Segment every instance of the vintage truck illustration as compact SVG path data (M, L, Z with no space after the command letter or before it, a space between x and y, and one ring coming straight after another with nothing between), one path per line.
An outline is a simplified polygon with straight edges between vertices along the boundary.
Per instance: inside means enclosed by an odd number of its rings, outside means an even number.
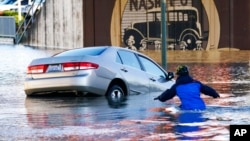
M204 39L202 35L202 31L199 19L199 15L198 11L195 7L185 6L181 6L179 7L169 7L166 12L167 22L168 48L177 49L199 50L202 49L202 40ZM161 38L161 8L154 8L146 12L147 17L145 22L137 22L133 23L128 27L124 29L123 41L126 46L130 46L132 45L138 49L146 43L148 45L153 45L156 49L160 48Z

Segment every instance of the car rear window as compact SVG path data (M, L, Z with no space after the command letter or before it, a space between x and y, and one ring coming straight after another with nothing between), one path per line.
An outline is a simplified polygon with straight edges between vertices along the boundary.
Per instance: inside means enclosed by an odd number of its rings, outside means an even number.
M74 49L62 52L58 54L54 55L55 57L66 56L83 56L88 55L95 56L99 55L105 50L106 50L107 47L90 47L86 48Z

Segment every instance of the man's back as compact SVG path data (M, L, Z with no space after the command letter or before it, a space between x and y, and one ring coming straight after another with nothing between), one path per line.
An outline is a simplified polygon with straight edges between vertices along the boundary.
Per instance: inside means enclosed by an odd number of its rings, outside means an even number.
M196 82L192 82L190 83L182 84L177 86L176 89L177 96L178 96L181 101L182 105L181 103L180 107L183 110L202 110L206 109L205 103L204 102L200 96L200 84Z

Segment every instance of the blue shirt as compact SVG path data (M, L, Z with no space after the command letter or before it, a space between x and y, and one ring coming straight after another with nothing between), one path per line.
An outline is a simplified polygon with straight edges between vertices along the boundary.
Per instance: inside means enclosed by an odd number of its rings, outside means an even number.
M205 104L203 100L200 96L200 93L203 93L207 95L211 96L215 98L219 97L219 94L212 88L208 86L203 84L200 82L195 80L191 77L189 75L185 75L183 76L179 76L177 79L175 84L169 89L168 89L161 94L158 98L159 100L163 102L172 98L177 95L181 101L181 103L180 108L183 110L205 110L206 108Z

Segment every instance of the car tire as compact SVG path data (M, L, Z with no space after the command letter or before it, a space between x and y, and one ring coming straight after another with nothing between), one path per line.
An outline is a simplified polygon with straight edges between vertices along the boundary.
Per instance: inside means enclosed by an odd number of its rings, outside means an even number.
M112 85L108 91L107 94L108 99L112 101L113 102L119 102L123 100L125 96L125 94L122 88L118 85Z
M186 49L189 50L194 50L192 49L196 48L196 42L198 39L198 37L194 34L190 33L188 33L183 36L181 41L184 41L186 44Z

